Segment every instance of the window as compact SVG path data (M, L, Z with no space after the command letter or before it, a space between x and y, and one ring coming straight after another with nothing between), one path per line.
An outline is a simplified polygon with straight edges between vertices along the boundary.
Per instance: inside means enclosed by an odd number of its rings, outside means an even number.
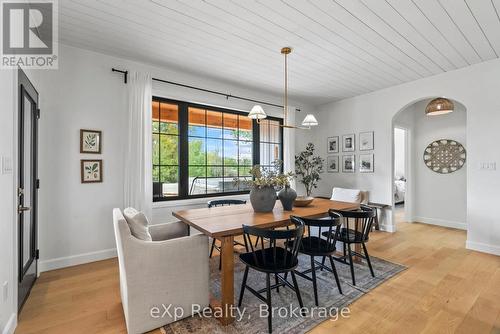
M281 160L282 154L282 137L280 123L279 121L270 119L265 119L260 122L260 162L261 166L265 167L270 168L275 160Z
M249 190L245 184L234 182L235 178L242 180L250 177L249 172L253 165L260 164L267 167L276 159L282 160L282 135L281 120L277 118L263 119L260 124L248 118L246 113L236 111L153 97L153 197L154 201L246 193Z
M152 140L153 146L152 158L153 162L153 177L154 187L161 187L162 195L166 197L175 197L179 195L178 187L179 179L179 109L177 104L161 103L158 101L153 101L153 108L152 112L153 122L152 124L153 134ZM154 189L154 193L157 193L159 189Z

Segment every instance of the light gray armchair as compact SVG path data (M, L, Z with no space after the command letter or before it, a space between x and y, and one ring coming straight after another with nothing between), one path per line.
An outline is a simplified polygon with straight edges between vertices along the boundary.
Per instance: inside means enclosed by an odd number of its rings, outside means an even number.
M184 311L182 318L192 316L192 305L199 305L202 309L209 305L209 266L207 257L208 239L205 235L197 235L187 236L187 226L181 222L156 225L151 225L148 229L154 241L145 241L138 239L131 234L129 226L120 209L113 209L113 218L119 264L121 297L127 326L128 333L133 334L146 332L177 320L173 314L162 316L164 306L181 307ZM159 308L159 315L155 310L152 315L151 311L155 307Z

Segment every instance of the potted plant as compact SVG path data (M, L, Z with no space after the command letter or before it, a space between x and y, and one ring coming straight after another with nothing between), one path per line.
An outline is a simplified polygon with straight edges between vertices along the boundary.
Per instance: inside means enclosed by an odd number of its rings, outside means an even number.
M313 199L311 195L313 188L317 188L318 182L320 179L320 175L323 171L323 165L324 159L319 156L314 156L314 144L308 143L305 150L301 152L295 156L295 163L296 175L300 177L300 182L304 185L306 193L306 197L297 198L301 201L296 201L296 205L302 201L304 201L305 205L309 204Z
M289 184L290 186L289 180L293 177L293 173L281 173L281 162L276 160L271 168L264 168L259 165L256 165L249 171L252 176L252 180L247 180L243 181L251 188L250 195L250 201L255 212L271 212L274 208L277 197L275 188L282 187L290 189ZM293 195L287 189L286 197L284 193L283 196L287 198Z

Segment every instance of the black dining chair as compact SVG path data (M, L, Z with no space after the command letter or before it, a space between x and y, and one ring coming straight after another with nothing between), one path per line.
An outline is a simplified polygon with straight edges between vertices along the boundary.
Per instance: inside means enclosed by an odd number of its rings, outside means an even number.
M341 210L329 210L329 215L332 216L339 214L343 217L343 225L337 239L343 243L343 256L341 257L333 258L347 264L349 264L352 278L353 285L356 285L353 261L353 254L366 260L370 270L372 277L375 277L368 252L365 244L369 239L369 234L372 228L376 214L376 209L366 205L360 205L360 209L351 211ZM351 249L351 244L362 244L363 254L359 253ZM323 236L329 236L328 232L323 232ZM322 261L323 265L325 261L325 256Z
M279 293L279 287L283 286L287 286L294 290L297 297L300 308L302 309L303 305L299 289L294 271L298 265L298 251L302 238L304 230L304 223L299 217L291 217L291 225L288 230L273 230L243 225L243 234L247 252L240 255L240 259L246 266L242 282L238 304L239 308L241 306L245 290L247 289L268 306L268 332L272 333L271 290L276 289ZM266 274L266 288L257 290L247 285L247 280L249 268ZM279 274L291 274L293 285ZM251 236L256 237L260 237L260 242L256 247L252 242ZM275 284L271 286L271 275L275 276ZM266 292L266 298L261 294ZM264 244L264 238L268 241ZM286 244L287 247L281 246Z
M246 200L227 199L223 199L221 200L212 200L207 202L208 209L209 208L222 206L235 205L241 205L246 204ZM211 258L213 254L214 249L218 249L217 250L219 253L221 255L221 247L216 244L216 240L215 237L212 241L211 248L209 256ZM244 247L245 245L235 240L234 242L234 246L242 246ZM222 255L221 257L220 255L219 263L219 270L221 269L221 265Z
M315 305L319 307L318 298L316 272L317 269L326 270L334 274L335 280L340 293L342 294L341 286L333 258L336 248L336 243L340 233L342 221L342 216L338 213L332 212L329 217L313 219L301 217L302 221L304 222L307 235L303 238L299 248L299 252L310 257L311 268L301 272L295 270L296 274L312 282L314 291ZM330 261L331 269L324 265L324 262L321 263L315 260L316 257L328 257ZM310 272L312 276L307 276ZM325 237L321 237L324 233Z

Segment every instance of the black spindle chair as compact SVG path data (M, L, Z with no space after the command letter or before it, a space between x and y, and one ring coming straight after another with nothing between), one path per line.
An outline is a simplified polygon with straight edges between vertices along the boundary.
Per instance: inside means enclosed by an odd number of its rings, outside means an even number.
M336 252L336 243L341 230L342 216L338 213L331 213L330 217L314 219L301 217L304 222L307 236L303 238L299 250L300 253L310 256L311 268L301 272L295 271L296 274L312 282L314 291L315 305L318 306L318 299L316 273L317 269L324 269L334 274L335 280L340 293L342 294L341 286L332 255ZM324 262L321 263L315 260L315 257L328 257L330 261L331 269L324 265ZM311 277L307 276L311 272ZM325 237L321 237L324 233Z
M272 230L243 225L244 237L247 253L240 254L240 259L246 266L244 274L239 298L238 307L241 306L245 290L247 289L268 306L268 329L271 334L272 331L271 290L275 289L279 292L279 286L287 286L295 291L301 310L303 305L299 289L294 271L298 265L298 251L302 238L304 230L304 222L299 218L295 217L291 217L292 226L287 230ZM266 288L257 290L247 285L247 281L248 273L250 268L260 272L266 273ZM251 237L260 237L260 245L255 246L252 242ZM279 274L291 274L293 285ZM271 286L271 274L274 274L275 280L275 284ZM261 294L266 291L266 298ZM263 242L265 237L266 243Z
M208 201L207 204L208 208L223 206L234 205L239 205L246 204L246 200L227 199L223 199L221 200L216 200ZM220 257L219 262L219 271L221 268L221 259L222 261L221 247L216 244L216 240L215 237L212 241L212 243L211 248L209 256L211 258L213 254L214 248L215 250L216 248L219 253ZM245 245L235 240L234 242L234 246L245 246Z
M368 252L365 244L369 239L369 234L372 228L376 214L376 209L365 205L360 205L360 209L349 211L341 210L329 211L330 217L339 214L343 217L343 225L337 240L343 242L343 256L335 259L350 265L353 286L356 285L353 261L353 254L366 260L372 276L375 277ZM351 249L351 244L361 244L363 249L363 254L357 252ZM327 236L329 232L323 232L323 236ZM326 261L324 256L322 264ZM350 262L346 262L348 258Z

